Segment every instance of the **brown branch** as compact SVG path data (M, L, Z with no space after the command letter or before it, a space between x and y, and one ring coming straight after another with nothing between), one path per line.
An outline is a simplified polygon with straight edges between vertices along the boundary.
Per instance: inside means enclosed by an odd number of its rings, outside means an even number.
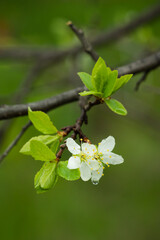
M135 87L135 91L138 91L140 86L142 83L143 82L145 81L148 75L149 71L150 70L146 71L145 71L142 76L137 82Z
M63 136L67 136L69 133L73 131L73 135L72 133L71 138L76 139L77 135L79 135L79 138L82 139L83 142L90 142L89 140L83 132L81 128L83 124L84 123L85 123L86 116L88 111L94 106L102 103L103 102L99 99L97 99L93 102L90 102L81 109L81 113L80 117L79 117L74 125L65 127L62 128L63 132ZM62 156L64 149L65 151L66 145L65 143L60 146L60 149L57 154L57 159L55 160L59 161Z
M8 119L20 116L23 116L28 114L28 107L30 107L34 110L40 110L46 112L68 103L76 101L80 98L78 93L84 90L84 87L80 87L82 88L77 88L63 93L56 96L39 101L31 103L25 104L19 104L11 106L9 105L4 106L0 108L0 120L4 119ZM135 74L146 71L152 70L160 66L160 52L157 52L148 57L145 58L134 62L124 66L117 68L119 75L120 76L131 73Z
M3 160L9 153L18 142L21 138L25 132L32 124L31 122L28 122L22 129L21 131L17 136L11 143L7 148L4 153L0 156L0 164Z
M19 116L23 116L28 114L28 107L31 107L32 110L40 110L46 112L52 109L54 109L65 104L76 101L79 99L79 95L78 93L84 90L84 87L80 87L73 90L68 91L53 97L45 99L45 100L35 102L26 104L19 104L11 106L7 105L3 107L0 108L0 120L5 119L7 119Z
M80 41L82 45L85 52L91 56L94 61L97 61L99 57L98 55L93 49L91 45L85 36L83 31L82 30L77 28L70 20L67 24L72 30L76 35Z

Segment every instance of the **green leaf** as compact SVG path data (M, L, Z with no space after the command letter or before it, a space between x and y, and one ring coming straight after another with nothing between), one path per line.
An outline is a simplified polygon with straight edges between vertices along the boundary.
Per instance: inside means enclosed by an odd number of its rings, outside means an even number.
M120 115L126 115L127 113L127 111L122 104L118 101L114 99L108 99L106 100L105 101L105 102L112 111Z
M56 170L57 162L45 162L39 172L35 175L34 184L35 188L37 192L37 193L41 193L45 191L50 189L51 188L56 184L58 177L56 174Z
M29 118L33 124L36 129L45 134L53 134L57 133L58 130L56 128L51 121L48 115L45 113L41 111L32 111L29 107L28 109L28 114Z
M129 74L127 75L122 76L119 78L117 78L114 88L112 93L116 92L116 91L129 81L133 75L134 74Z
M101 97L102 95L102 93L101 92L89 91L85 91L78 93L82 96L95 95L93 96Z
M111 69L109 74L109 70L108 69L108 74L104 84L103 91L103 97L107 97L111 95L115 85L118 74L118 71L117 70L111 71Z
M32 140L30 143L30 147L31 155L35 160L48 161L54 161L52 160L56 159L56 155L43 143L39 141L35 140Z
M61 161L58 163L57 170L57 174L63 178L69 181L71 181L78 180L80 177L80 173L79 169L74 169L72 170L67 167L68 161Z
M92 79L92 84L96 90L98 92L102 92L103 87L105 82L106 82L106 79L109 73L104 60L100 57L96 63L92 71L92 76L91 81Z
M30 142L33 140L37 140L45 144L46 145L48 145L52 143L52 142L56 142L57 139L59 139L59 135L53 135L55 136L47 135L40 135L32 138L26 143L24 145L21 149L20 152L21 153L28 155L30 155L31 154L30 149Z
M95 89L93 85L92 84L91 79L91 75L88 74L84 72L79 72L78 74L85 86L91 91L93 90L94 92Z
M55 141L51 144L50 148L56 155L58 148L60 144L60 141Z

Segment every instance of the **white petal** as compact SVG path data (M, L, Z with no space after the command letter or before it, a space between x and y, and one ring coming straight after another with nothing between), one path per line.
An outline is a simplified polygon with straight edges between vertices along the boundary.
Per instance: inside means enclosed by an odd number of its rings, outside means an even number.
M99 169L100 165L100 163L96 160L94 159L93 161L92 158L86 161L88 165L91 169L91 170L95 170Z
M92 182L96 182L100 180L99 179L102 177L103 171L103 167L101 166L98 170L94 171L92 171L92 175L91 178Z
M81 167L80 165L81 179L84 181L88 181L91 177L91 170L90 169L85 162L82 162Z
M107 154L107 153L112 151L115 145L115 141L114 137L110 136L105 139L100 142L102 143L99 143L98 149L98 153L103 154Z
M83 143L82 146L82 152L87 155L92 156L97 152L97 149L95 145L87 143Z
M124 162L124 158L123 160L122 156L112 153L107 154L103 155L102 159L103 157L103 162L107 164L107 163L110 164L117 165L115 164L120 164Z
M80 168L80 164L81 162L80 158L76 156L73 156L69 158L67 167L70 169L75 169Z
M66 141L66 144L69 151L73 154L79 154L80 152L80 147L72 138L68 138Z

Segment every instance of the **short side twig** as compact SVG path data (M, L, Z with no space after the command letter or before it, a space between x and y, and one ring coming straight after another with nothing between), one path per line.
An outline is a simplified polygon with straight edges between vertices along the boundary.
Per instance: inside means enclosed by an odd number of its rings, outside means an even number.
M81 30L83 29L79 29L70 21L68 22L67 23L67 24L72 30L76 35L80 41L84 49L84 51L90 55L94 61L97 61L99 57L98 55L93 49L91 45L85 36L83 31Z
M142 76L137 82L135 87L135 91L138 91L140 86L146 79L148 75L149 71L145 71Z

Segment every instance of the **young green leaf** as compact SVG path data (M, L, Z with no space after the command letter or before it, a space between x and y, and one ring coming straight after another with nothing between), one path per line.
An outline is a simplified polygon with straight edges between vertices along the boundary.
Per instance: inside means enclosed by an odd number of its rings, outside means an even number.
M114 99L106 99L105 102L110 109L114 112L120 115L126 115L127 113L127 111L122 104L118 101Z
M84 84L90 91L94 91L95 89L93 85L92 84L91 79L91 75L88 74L84 72L79 72L78 74Z
M105 83L104 81L103 93L103 97L107 97L111 95L115 85L118 74L118 71L117 70L111 71L110 69L110 72L107 76Z
M35 188L37 192L37 193L41 193L45 191L50 189L51 188L56 184L58 177L56 174L56 170L57 162L45 162L39 172L35 175L34 184Z
M58 163L57 170L57 174L63 178L69 181L71 181L78 180L80 177L80 173L79 169L72 169L72 170L67 167L68 161L61 161Z
M58 148L60 144L60 141L55 141L51 144L50 148L56 155Z
M129 81L133 75L134 74L129 74L127 75L122 76L119 78L117 78L114 88L112 93L116 92L116 91Z
M32 140L30 143L30 149L31 155L35 160L48 161L54 161L52 160L56 159L56 155L43 143L39 141L35 140Z
M28 114L29 118L33 124L36 129L41 132L45 134L53 134L57 133L58 130L56 128L51 121L48 115L45 113L41 111L32 111L29 107L28 110Z
M92 76L91 81L92 79L92 84L96 90L98 92L102 92L105 81L106 83L106 79L108 76L108 70L104 61L101 57L100 57L96 63L92 71Z
M30 149L30 142L33 140L37 140L45 144L46 145L48 145L52 143L52 142L56 142L57 139L59 139L59 135L53 135L55 136L47 135L39 135L41 136L37 136L32 138L26 143L24 145L21 149L20 152L21 153L28 155L30 155L31 154Z
M85 91L78 93L82 96L84 96L93 95L98 97L102 97L102 93L101 92L89 91Z

